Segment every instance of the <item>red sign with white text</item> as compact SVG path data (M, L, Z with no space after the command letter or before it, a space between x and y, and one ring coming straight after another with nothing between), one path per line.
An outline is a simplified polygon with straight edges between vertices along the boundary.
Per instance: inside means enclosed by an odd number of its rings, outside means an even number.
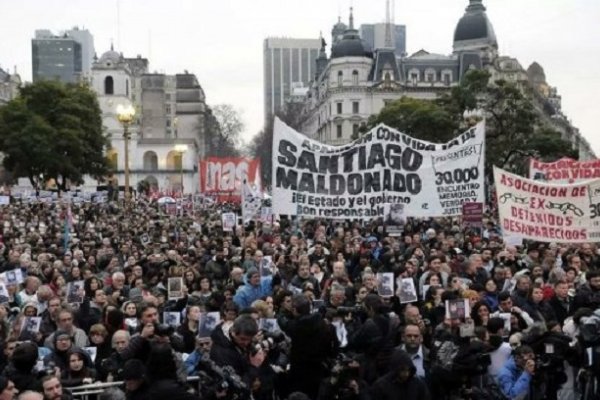
M546 163L533 158L530 159L530 168L529 175L530 179L545 181L553 183L562 184L579 182L587 180L600 178L600 160L596 160L580 161L565 157L553 162Z
M214 199L218 202L228 202L241 203L241 188L244 180L262 190L260 174L260 159L252 159L228 157L210 157L200 161L199 167L200 175L200 192Z

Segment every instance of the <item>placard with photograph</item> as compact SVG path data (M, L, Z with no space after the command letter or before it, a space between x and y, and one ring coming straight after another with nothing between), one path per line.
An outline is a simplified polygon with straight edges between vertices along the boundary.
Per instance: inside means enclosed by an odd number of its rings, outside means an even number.
M168 325L174 328L177 328L181 323L181 314L178 312L163 312L163 323Z
M273 318L261 318L259 321L259 329L265 332L271 333L280 331L280 329L277 322L277 319Z
M21 269L20 268L16 268L5 272L1 275L4 281L7 285L16 285L21 284L24 280L23 274Z
M74 303L82 303L85 295L84 288L84 283L83 279L78 281L72 281L67 284L67 302L71 304Z
M21 327L21 332L25 331L35 335L36 334L40 331L41 321L41 317L25 317L23 320Z
M169 277L168 280L168 300L175 300L183 298L183 279L180 277Z
M202 313L200 316L198 335L200 337L210 337L211 334L221 321L219 312L209 312L207 313Z
M405 209L405 205L402 203L386 203L384 205L385 221L384 219L385 227L386 231L389 236L396 237L401 236L404 231L405 226L406 222Z
M458 319L464 322L469 315L470 317L470 304L468 299L456 299L452 300L446 300L445 304L446 312L446 318L453 319Z
M413 278L404 278L399 280L398 284L397 295L399 298L401 304L412 303L418 301L418 297Z
M377 273L378 291L379 296L384 297L392 297L394 294L394 284L393 273L389 273Z
M261 277L270 276L273 274L272 267L273 265L272 260L272 256L268 255L269 256L263 256L259 264L259 269L260 275Z
M222 228L224 232L230 232L234 231L237 223L237 217L235 213L229 212L227 213L223 213L222 216Z

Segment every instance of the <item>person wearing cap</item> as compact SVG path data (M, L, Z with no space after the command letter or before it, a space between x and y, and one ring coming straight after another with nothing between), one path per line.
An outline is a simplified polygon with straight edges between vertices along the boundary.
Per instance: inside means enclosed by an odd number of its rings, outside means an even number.
M124 365L122 371L122 378L125 384L126 394L128 400L143 400L148 398L148 389L149 385L146 379L146 369L143 362L137 359L130 359Z
M69 365L69 357L68 355L73 346L72 338L68 332L60 330L57 330L53 336L54 343L53 347L53 351L44 358L44 366L54 366L59 368L62 370L66 370Z
M81 329L77 327L73 324L74 314L71 310L64 308L58 311L57 325L58 331L66 332L71 338L74 345L81 348L89 346L89 340L86 333ZM54 347L56 332L46 338L44 343L45 347L52 349Z
M249 308L254 301L264 297L272 295L273 276L261 277L258 268L252 267L248 269L246 276L246 282L243 286L239 287L234 297L234 302L242 309Z
M14 400L18 394L18 390L13 382L4 376L0 376L0 400Z

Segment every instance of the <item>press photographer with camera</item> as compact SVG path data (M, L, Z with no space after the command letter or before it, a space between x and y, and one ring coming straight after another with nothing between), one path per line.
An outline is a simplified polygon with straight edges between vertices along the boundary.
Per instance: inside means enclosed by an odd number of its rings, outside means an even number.
M354 354L350 354L340 353L336 358L335 362L331 370L331 376L323 381L319 389L317 400L368 400L368 384L360 378L360 365Z
M212 347L210 353L210 359L219 367L231 367L233 373L251 390L258 390L260 387L260 377L259 368L264 362L266 355L262 348L252 355L252 343L259 330L256 321L249 315L241 315L235 319L232 326L226 332L222 329L222 325L218 325L211 335L212 341Z

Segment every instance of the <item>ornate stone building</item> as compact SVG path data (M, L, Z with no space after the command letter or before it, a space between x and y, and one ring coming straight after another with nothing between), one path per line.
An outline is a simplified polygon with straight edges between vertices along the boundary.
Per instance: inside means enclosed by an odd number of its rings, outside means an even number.
M396 53L391 38L392 32L390 23L384 47L372 49L360 36L354 25L354 17L351 9L348 27L340 21L333 26L331 53L328 58L324 39L316 63L315 75L304 100L301 131L311 138L330 144L344 144L357 137L361 126L366 124L370 116L379 113L387 103L405 96L423 99L434 99L456 85L469 70L486 68L491 74L493 81L500 79L514 82L524 88L532 86L528 74L515 58L499 55L497 39L492 25L487 16L483 0L471 0L455 29L453 41L453 52L449 55L435 54L422 50L408 56ZM576 129L571 127L562 130L570 132L562 134L580 151L582 159L593 155L587 144ZM546 116L542 120L550 122L556 129L563 122ZM538 85L532 85L536 93Z

